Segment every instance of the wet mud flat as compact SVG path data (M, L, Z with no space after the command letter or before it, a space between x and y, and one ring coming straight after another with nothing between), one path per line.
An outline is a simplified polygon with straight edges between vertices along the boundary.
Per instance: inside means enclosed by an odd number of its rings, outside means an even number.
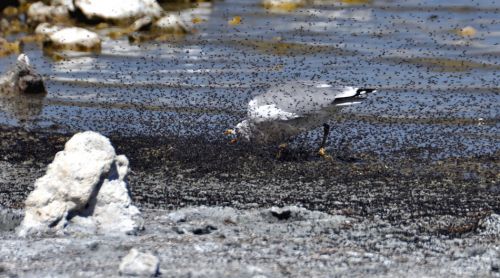
M201 205L214 206L228 206L240 209L275 206L298 205L308 209L359 217L378 217L398 224L411 222L420 218L448 216L469 224L486 214L500 211L500 187L498 175L498 154L430 161L421 159L419 153L427 150L412 148L399 158L383 159L372 153L351 153L347 150L330 148L334 160L326 160L316 156L314 150L295 148L286 151L279 160L275 158L276 146L263 147L244 144L231 145L224 141L206 141L200 137L129 137L110 135L110 139L119 154L124 154L130 159L131 169L128 178L133 200L143 208L170 209ZM0 127L1 143L0 153L2 170L0 205L11 208L22 208L24 199L32 189L34 181L43 174L47 166L71 135L42 131L26 131L19 128ZM435 227L427 232L452 233L456 228L451 227Z
M499 276L500 186L498 182L498 154L473 157L425 161L419 153L427 150L411 148L399 158L384 159L374 154L331 149L333 160L324 160L314 155L314 150L296 148L286 151L280 160L275 159L276 147L257 147L243 144L231 145L224 141L208 141L200 137L109 136L118 154L128 155L132 169L128 178L133 199L143 212L145 229L137 234L119 237L100 235L82 235L75 239L56 235L21 239L15 237L14 228L21 220L23 202L37 178L43 175L46 167L72 134L62 134L46 130L30 131L12 127L0 127L0 166L0 192L1 222L0 275L43 275L92 277L117 276L120 260L134 247L153 253L160 259L161 277L328 277L332 275L351 276L422 276L464 275Z

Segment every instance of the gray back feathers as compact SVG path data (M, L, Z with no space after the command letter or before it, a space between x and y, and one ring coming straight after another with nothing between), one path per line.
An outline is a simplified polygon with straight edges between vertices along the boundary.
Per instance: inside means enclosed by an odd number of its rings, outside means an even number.
M266 93L256 96L253 100L258 106L269 105L276 105L277 108L284 111L301 115L313 114L325 108L334 105L335 99L354 97L357 93L357 88L351 87L333 87L327 84L321 83L317 84L304 82L291 82L272 86Z

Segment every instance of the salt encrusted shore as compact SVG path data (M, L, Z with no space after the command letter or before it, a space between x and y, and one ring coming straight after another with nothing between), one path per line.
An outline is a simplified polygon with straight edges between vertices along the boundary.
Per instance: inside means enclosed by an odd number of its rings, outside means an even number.
M15 231L25 213L21 208L36 179L44 175L47 166L72 135L43 132L28 132L13 128L2 128L0 150L0 200L2 208L0 215L0 276L31 276L35 275L112 277L120 275L120 266L128 254L146 254L148 271L165 277L274 277L383 276L390 277L411 276L499 276L499 209L498 185L492 182L495 173L484 170L496 158L482 157L442 162L424 167L421 161L380 161L367 155L338 154L333 162L324 161L301 152L289 153L280 161L273 159L273 150L253 150L242 145L232 146L212 142L209 149L201 138L181 140L177 138L109 136L117 153L128 155L130 171L127 179L134 203L142 211L143 228L132 234L80 233L47 234L19 238ZM481 171L473 174L479 179L469 180L456 174L473 164L482 165ZM412 165L420 165L417 171L406 172ZM155 257L158 261L159 271L154 273ZM134 271L143 271L140 264Z
M19 238L11 231L0 230L0 276L103 277L116 277L122 274L139 273L143 276L157 274L162 277L328 277L335 276L420 277L467 276L500 277L499 216L494 215L483 220L476 231L456 237L423 234L418 231L429 224L423 219L407 226L396 226L384 220L373 218L360 219L339 215L332 215L297 207L239 210L227 207L209 207L201 206L171 211L143 209L145 229L140 234L115 236L97 235L61 236ZM3 211L0 216L3 228L5 223L20 216L21 211ZM141 260L138 265L130 267L128 259L131 255Z

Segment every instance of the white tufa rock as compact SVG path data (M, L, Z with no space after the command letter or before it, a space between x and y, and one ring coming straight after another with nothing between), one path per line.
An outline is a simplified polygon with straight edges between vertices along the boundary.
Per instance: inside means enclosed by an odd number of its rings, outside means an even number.
M137 249L133 248L122 260L119 267L119 271L121 275L140 276L156 276L159 272L159 259L155 256L151 254L139 252Z
M41 22L52 21L60 19L69 18L69 12L67 6L48 6L41 2L37 2L30 5L27 12L27 16L30 22Z
M134 23L130 26L130 30L135 31L141 31L149 29L151 27L153 20L153 18L149 16L147 16L136 20L136 21L132 22Z
M69 48L76 47L81 47L89 49L94 48L99 45L100 45L101 41L99 37L96 33L89 31L83 28L75 27L68 27L70 28L65 28L50 35L49 34L49 38L54 44L69 47Z
M35 33L45 35L46 37L45 42L49 45L58 48L71 50L78 51L89 51L96 50L100 49L101 45L101 40L98 34L79 27L67 27L57 26L51 25L47 23L41 23L35 28Z
M35 33L38 34L43 35L47 35L47 36L63 29L64 27L59 26L55 25L52 25L48 23L40 23L35 29Z
M72 12L75 11L75 8L73 4L73 0L51 0L51 6L65 6L68 10Z
M53 161L48 167L46 174L35 182L35 188L30 194L25 202L26 208L25 216L17 231L19 236L45 232L71 230L75 226L82 224L74 229L84 228L89 231L100 233L129 233L138 229L141 221L139 210L131 204L125 179L128 169L128 160L124 155L116 156L115 151L110 142L107 138L95 132L88 131L75 134L66 144L64 150L57 153Z
M74 3L77 8L81 10L84 15L89 19L120 20L128 20L145 16L159 17L163 10L155 0L75 0Z
M164 16L157 21L155 22L154 26L159 29L170 32L175 33L186 33L188 32L188 28L181 18L177 15L173 14L169 14Z
M25 54L23 53L18 56L17 61L23 63L28 66L30 66L31 62L30 64L30 60L29 57Z

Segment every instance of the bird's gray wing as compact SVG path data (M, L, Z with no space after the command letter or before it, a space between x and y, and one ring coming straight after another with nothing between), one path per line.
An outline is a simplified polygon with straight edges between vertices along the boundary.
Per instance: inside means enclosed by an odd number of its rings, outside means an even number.
M285 121L300 117L302 116L296 113L287 111L278 107L275 103L267 104L262 104L254 99L249 102L248 106L247 117L254 122L279 121Z
M341 98L348 97L356 95L356 88L350 87L335 87L322 83L310 83L295 81L271 86L266 93L257 96L252 100L254 106L274 105L280 110L300 116L316 113L327 107L332 105L336 99Z

